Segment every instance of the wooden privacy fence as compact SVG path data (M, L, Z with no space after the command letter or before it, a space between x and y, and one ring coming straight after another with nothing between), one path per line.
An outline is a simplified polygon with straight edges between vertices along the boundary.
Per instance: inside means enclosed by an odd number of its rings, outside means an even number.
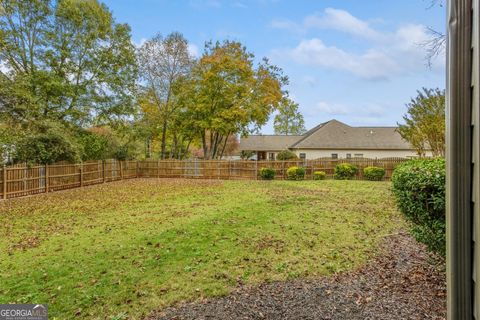
M114 160L92 161L76 164L62 163L50 165L34 166L19 165L9 166L4 166L0 173L2 187L0 193L2 199L12 198L67 189L132 178L186 178L209 179L235 179L254 180L259 178L259 170L264 167L273 168L276 172L275 179L285 179L286 170L292 166L303 166L306 170L306 179L312 179L314 171L325 171L328 177L333 177L335 166L340 163L350 163L356 165L359 169L355 179L363 179L363 168L370 166L383 167L386 171L385 179L389 180L396 165L408 159L400 158L374 159L327 159L286 161L235 161L213 160L142 160L122 161Z

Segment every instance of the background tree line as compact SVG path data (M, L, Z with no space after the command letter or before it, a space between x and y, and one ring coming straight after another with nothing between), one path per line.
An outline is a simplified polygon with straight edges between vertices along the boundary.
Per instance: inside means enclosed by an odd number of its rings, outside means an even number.
M238 138L258 131L275 113L275 131L284 134L296 134L304 131L303 118L285 88L289 80L281 70L264 59L259 62L241 43L233 41L207 42L199 59L189 53L187 40L180 33L174 32L165 37L157 34L137 48L132 43L130 26L116 22L107 6L96 0L82 1L68 0L0 0L0 150L3 161L49 163L65 160L72 161L114 158L118 159L152 157L181 159L193 155L211 159L221 158L238 144Z
M137 48L132 42L130 26L116 22L107 6L96 0L0 0L0 162L46 163L114 158L172 158L181 159L192 156L215 160L235 151L239 137L257 132L272 116L275 134L302 134L305 130L303 116L285 88L289 80L277 66L271 65L267 59L259 60L240 43L233 41L207 42L201 56L197 58L189 53L187 40L178 31L165 36L157 34ZM400 134L423 156L430 149L435 156L444 155L445 105L444 91L424 89L408 105L403 124L398 125Z

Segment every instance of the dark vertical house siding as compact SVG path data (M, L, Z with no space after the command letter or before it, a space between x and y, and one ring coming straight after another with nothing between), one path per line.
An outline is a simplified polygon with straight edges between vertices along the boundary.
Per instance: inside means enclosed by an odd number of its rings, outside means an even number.
M471 124L472 128L472 198L473 222L473 239L474 243L473 256L473 268L474 294L473 313L475 319L480 319L480 228L480 190L479 186L480 182L480 103L480 11L480 5L478 0L473 1L472 28L472 120Z
M476 287L480 282L477 278L478 272L473 271L480 265L474 261L474 255L479 249L475 245L474 230L474 210L478 211L474 201L478 202L473 191L475 182L473 175L478 165L477 155L472 151L474 142L478 140L478 126L476 107L478 110L478 96L475 84L478 68L474 71L474 55L478 53L474 38L478 33L472 31L474 20L473 5L477 6L479 0L449 0L448 5L447 77L447 198L447 274L448 296L448 319L474 319L478 308L474 307L479 298L475 291Z

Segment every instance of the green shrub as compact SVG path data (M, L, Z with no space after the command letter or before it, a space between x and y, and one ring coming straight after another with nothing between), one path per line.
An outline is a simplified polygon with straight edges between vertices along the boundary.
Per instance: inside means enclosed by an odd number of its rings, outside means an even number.
M313 179L316 180L324 180L326 177L326 173L323 171L315 171L314 174Z
M288 167L286 174L287 179L290 180L303 180L305 177L305 168L301 167L293 166L289 168Z
M289 160L293 160L298 159L297 155L291 151L289 150L284 150L280 152L279 152L276 157L276 160L282 160L280 161Z
M368 166L363 169L364 176L367 180L374 181L380 181L384 178L385 174L386 173L384 168L372 166Z
M80 161L81 148L67 130L58 126L46 124L38 132L26 135L18 143L15 151L14 162L25 162L33 164L50 164L61 161L76 162Z
M354 177L358 170L356 166L349 163L341 163L336 165L334 172L334 178L337 179L342 180L346 180L350 179Z
M106 137L85 130L85 131L81 133L79 137L79 141L83 147L83 152L82 156L83 160L100 160L112 158L112 154L108 152L109 146L111 144L111 140Z
M425 243L429 249L442 255L445 255L446 242L445 233L445 159L430 159L412 160L401 164L396 167L392 176L393 191L396 197L397 203L400 210L412 223L412 233L418 241Z
M79 141L83 147L83 154L82 156L83 160L94 160L109 159L113 158L119 160L130 160L138 157L138 152L143 148L138 143L138 139L131 139L128 135L124 135L117 131L107 126L99 126L90 128L81 132Z
M260 176L263 180L273 180L275 176L276 173L274 169L272 168L261 168L259 172Z

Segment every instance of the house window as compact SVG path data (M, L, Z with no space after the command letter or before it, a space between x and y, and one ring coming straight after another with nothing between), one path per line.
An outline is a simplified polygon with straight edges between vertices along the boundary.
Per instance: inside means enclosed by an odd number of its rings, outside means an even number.
M363 158L363 154L354 154L354 158Z
M346 156L347 159L351 159L352 157L350 153L347 153Z
M332 153L331 156L332 159L338 159L338 154L336 153Z
M305 160L306 158L306 153L300 153L299 156L300 159Z
M271 152L269 154L269 160L271 161L275 160L275 153Z

